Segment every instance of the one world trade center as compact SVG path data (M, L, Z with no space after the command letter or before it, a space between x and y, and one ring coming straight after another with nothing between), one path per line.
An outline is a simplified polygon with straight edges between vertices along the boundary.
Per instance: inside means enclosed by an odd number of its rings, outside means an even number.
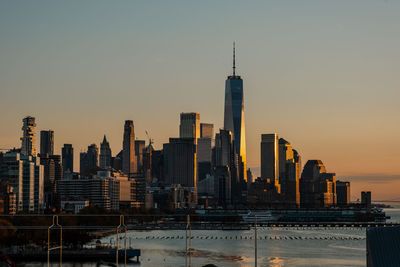
M246 164L246 152L245 129L244 107L243 86L243 81L240 76L236 75L235 68L235 42L233 45L233 74L227 78L225 85L225 99L224 122L224 129L231 131L233 135L235 151L238 156L239 170L239 175L242 181L247 181Z

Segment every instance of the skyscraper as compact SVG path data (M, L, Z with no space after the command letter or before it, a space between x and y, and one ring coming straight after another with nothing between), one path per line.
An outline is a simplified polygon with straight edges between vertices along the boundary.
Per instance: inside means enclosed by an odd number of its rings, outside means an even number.
M99 156L98 148L96 144L91 144L88 148L87 152L81 152L80 155L80 172L83 173L88 172L86 171L91 171L97 167L99 166L98 163L98 154Z
M291 144L283 138L279 138L279 182L281 186L281 192L283 196L283 200L291 207L299 207L300 203L299 183L301 163L300 156L297 151L293 149Z
M200 123L200 137L203 138L213 138L213 129L214 125L209 123Z
M74 157L72 144L64 144L63 148L62 149L62 159L63 171L64 173L68 171L72 173L73 171L73 161Z
M197 187L197 159L196 146L195 142L193 138L170 138L168 146L168 169L167 184L180 184L185 187Z
M44 167L43 171L44 181L44 197L46 208L51 208L57 206L56 195L56 182L63 179L63 168L60 155L52 155L46 153L46 154L39 154L40 160L40 164Z
M231 131L220 129L220 132L216 134L215 141L215 154L214 158L215 174L215 192L217 196L225 198L225 200L219 199L224 205L233 203L237 203L241 201L241 197L239 175L237 165L238 160L238 156L235 152L234 144L233 139L233 135Z
M40 154L45 155L43 154L53 155L54 153L54 131L50 130L43 130L41 131L40 132Z
M261 139L261 178L270 179L270 182L277 187L278 192L280 192L279 179L279 157L278 134L262 134Z
M143 140L135 140L135 153L137 160L137 172L144 174L143 167L143 152L145 148L145 141Z
M99 164L100 168L106 169L111 167L111 159L112 155L110 146L108 141L107 140L105 134L102 142L100 146L100 151Z
M240 76L237 76L235 72L236 67L235 64L235 43L233 49L233 75L228 77L225 84L225 99L224 122L224 129L232 132L233 136L236 154L239 156L240 170L240 175L243 180L247 182L246 165L246 152L245 129L244 107L243 86L243 81Z
M279 157L279 182L281 186L281 193L285 195L286 195L287 191L287 184L290 178L294 177L294 156L292 146L289 142L282 138L280 138L279 141L279 151L278 149Z
M21 138L22 143L21 150L21 154L27 156L31 155L34 156L36 155L35 142L35 138L36 134L35 133L35 129L36 125L34 116L33 117L28 116L23 119L23 125L22 129L23 131L23 135Z
M203 162L208 161L206 162L211 162L211 150L213 134L213 124L205 123L201 123L200 126L200 137L198 140L198 150L197 148L198 156L198 162Z
M198 161L199 162L211 162L211 144L212 146L211 138L199 138L197 142Z
M135 151L135 142L134 125L132 120L126 120L125 123L124 127L123 146L123 161L122 168L123 172L127 174L136 173L137 171L137 161Z
M335 173L327 173L324 165L321 160L308 160L304 167L303 171L301 175L300 184L300 199L301 207L305 207L310 208L314 207L318 208L331 206L336 204L336 177Z
M350 203L350 182L338 181L336 181L336 187L337 201L337 205L340 206L348 206Z
M39 164L39 158L31 155L23 155L15 151L10 151L4 154L3 163L0 170L0 177L8 182L13 188L16 197L17 211L32 212L38 213L42 211L44 207L44 185L43 166Z
M191 138L195 139L196 144L197 143L197 139L200 138L200 114L198 113L193 112L191 113L181 113L180 116L180 138Z

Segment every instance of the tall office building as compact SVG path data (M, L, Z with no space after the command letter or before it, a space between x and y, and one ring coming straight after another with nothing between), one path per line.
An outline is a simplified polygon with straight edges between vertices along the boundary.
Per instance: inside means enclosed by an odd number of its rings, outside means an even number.
M199 138L197 142L198 161L199 162L211 162L211 148L212 142L211 138Z
M98 161L98 157L99 153L98 148L96 144L91 144L88 148L87 152L81 152L80 155L80 172L83 173L90 171L94 169L99 166Z
M300 205L300 182L301 172L302 168L301 157L297 151L298 150L293 150L294 157L295 171L295 185L291 182L289 186L288 187L289 194L291 194L291 198L293 202L293 198L294 194L296 196L295 198L296 206L299 207ZM295 192L295 194L292 193Z
M197 150L198 172L198 176L199 180L205 179L207 175L211 174L212 147L213 129L213 124L205 123L200 123L200 137L197 142Z
M74 158L74 154L72 144L64 144L63 148L62 149L62 159L63 173L68 172L72 173L74 171L73 166Z
M288 206L294 207L298 207L300 204L299 186L300 170L300 157L296 150L294 150L289 142L282 138L279 138L279 183L281 186L281 194L283 195L283 199Z
M23 125L22 129L23 131L23 135L21 138L22 143L21 150L21 154L25 156L29 156L30 155L34 156L36 155L35 142L35 138L36 134L35 133L35 129L36 125L34 116L33 117L28 116L23 119Z
M196 113L192 112L194 113L181 113L180 116L180 138L191 138L195 139L196 144L197 143L197 139L200 138L200 113Z
M213 129L214 125L209 123L200 123L200 137L203 138L208 138L212 139L213 137Z
M135 140L134 125L132 120L126 120L125 123L124 127L123 144L123 158L122 169L124 173L129 174L136 173L137 171L137 161L135 151Z
M170 138L169 140L167 152L168 163L167 182L169 184L180 184L185 187L197 187L197 159L196 146L194 138Z
M326 173L326 169L324 165L321 160L308 160L303 169L300 181L300 199L301 207L311 208L317 206L316 203L317 191L315 185L319 185L320 173Z
M145 148L145 141L143 140L135 140L135 152L137 160L137 172L144 174L143 161L143 152Z
M229 201L235 203L239 203L242 199L240 188L240 179L238 167L238 156L235 152L234 144L233 139L233 135L231 131L221 129L219 133L215 136L215 157L214 155L215 177L216 195L223 195L220 190L225 187L225 197L229 195ZM227 202L226 202L223 204L232 204ZM224 179L228 179L230 181L225 181Z
M244 106L243 87L243 81L240 76L237 76L235 72L236 68L235 63L235 45L234 43L233 52L233 75L228 77L225 84L225 99L224 122L224 129L232 132L236 152L239 157L239 162L240 172L241 178L245 181L247 181L246 164L246 151L245 128Z
M43 130L41 131L40 132L40 154L45 155L43 154L53 155L54 153L54 131L50 130Z
M200 126L200 138L199 138L197 143L198 147L197 146L198 158L198 162L211 162L211 158L212 150L211 152L212 147L213 129L213 124L205 123L201 123Z
M23 155L16 151L11 151L4 154L3 161L0 171L0 177L9 183L9 185L13 187L13 193L15 193L16 201L16 206L17 212L31 212L38 213L42 211L44 207L44 185L43 166L39 164L39 158L31 155Z
M100 145L100 151L99 164L100 168L105 169L110 168L111 166L111 160L112 154L110 146L108 141L107 140L105 134L102 142Z
M227 166L231 167L232 162L234 162L235 152L233 139L233 135L231 131L220 129L220 132L216 134L215 141L215 161L214 165L217 166Z
M305 165L301 176L300 183L300 202L302 207L313 208L329 207L336 204L336 177L335 173L327 173L324 165L321 160L309 160Z
M348 206L350 203L350 182L338 181L337 180L336 185L337 201L337 205L340 206Z
M57 206L56 191L56 182L63 179L63 168L60 155L51 155L47 154L39 154L40 164L43 165L44 189L44 199L46 208L51 208Z
M261 178L270 179L270 182L274 184L277 188L278 192L280 192L279 179L279 155L278 134L262 134L261 139Z

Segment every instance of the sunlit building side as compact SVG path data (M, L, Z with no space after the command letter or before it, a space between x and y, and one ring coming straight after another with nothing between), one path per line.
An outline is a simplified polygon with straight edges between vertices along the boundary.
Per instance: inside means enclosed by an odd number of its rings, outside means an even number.
M35 141L36 132L35 134L35 129L36 125L34 116L33 117L28 116L23 119L23 125L22 129L23 131L23 135L21 138L22 143L21 150L21 154L25 156L31 155L35 156L36 154Z
M243 81L240 76L237 76L235 72L235 48L234 46L233 67L233 74L226 79L225 86L225 98L224 121L224 129L232 132L235 146L235 150L239 158L240 166L240 176L242 180L247 181L246 152L245 127L244 106L243 85Z

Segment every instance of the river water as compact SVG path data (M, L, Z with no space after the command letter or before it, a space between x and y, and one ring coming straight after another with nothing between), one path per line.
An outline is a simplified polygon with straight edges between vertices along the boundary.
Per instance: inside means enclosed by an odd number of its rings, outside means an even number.
M255 250L254 229L241 231L203 230L193 230L191 242L192 251L190 257L186 256L185 230L128 231L128 245L141 250L140 266L147 267L153 267L166 266L170 267L183 266L201 267L207 264L213 264L219 267L246 267L255 266ZM258 247L257 266L345 266L366 266L366 228L263 228L257 228L257 243ZM392 217L388 222L400 222L400 205L393 208L385 210L386 214ZM100 240L104 244L115 244L116 236L109 236ZM97 264L64 264L64 266L78 266L93 267ZM133 267L138 264L128 264Z

